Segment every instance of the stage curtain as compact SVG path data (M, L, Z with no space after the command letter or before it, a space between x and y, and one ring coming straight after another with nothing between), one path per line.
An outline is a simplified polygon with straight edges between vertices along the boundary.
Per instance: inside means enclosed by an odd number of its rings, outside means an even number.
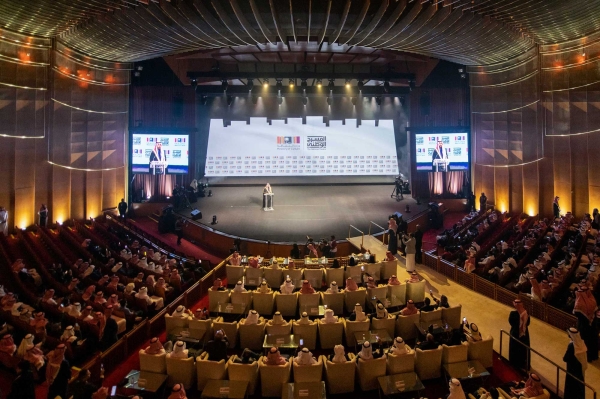
M451 171L446 173L446 177L447 181L446 182L447 192L455 195L462 191L464 175L464 171Z
M443 194L444 190L443 178L444 172L431 172L428 174L429 188L430 195L439 195Z
M134 181L134 189L137 190L143 189L146 197L151 197L158 196L162 197L171 196L175 181L175 175L162 175L140 174L136 174Z

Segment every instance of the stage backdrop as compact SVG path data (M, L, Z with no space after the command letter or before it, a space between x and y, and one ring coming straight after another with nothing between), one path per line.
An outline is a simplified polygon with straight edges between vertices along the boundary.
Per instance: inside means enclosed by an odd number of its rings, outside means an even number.
M205 176L312 176L335 175L397 175L398 169L393 120L365 120L359 125L355 119L324 121L322 117L306 117L304 124L302 118L292 118L267 122L266 118L251 118L249 124L242 121L233 121L229 127L220 119L211 119L205 172Z

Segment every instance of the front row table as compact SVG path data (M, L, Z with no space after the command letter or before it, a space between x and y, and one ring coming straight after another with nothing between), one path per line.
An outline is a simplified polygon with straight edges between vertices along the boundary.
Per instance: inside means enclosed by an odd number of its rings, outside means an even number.
M126 377L127 382L124 387L140 391L145 391L154 393L158 392L168 379L168 375L144 371L133 370L128 373Z
M420 397L420 391L424 390L424 386L418 377L415 372L409 372L407 373L397 374L378 377L380 399L382 394L383 397L392 398L406 397L406 395L409 395L413 398L416 391L417 397Z
M202 392L201 398L219 398L242 399L246 398L248 383L247 381L225 380L208 380L207 383Z
M282 395L282 399L326 399L326 394L325 383L322 381L318 382L301 382L289 383L283 384Z

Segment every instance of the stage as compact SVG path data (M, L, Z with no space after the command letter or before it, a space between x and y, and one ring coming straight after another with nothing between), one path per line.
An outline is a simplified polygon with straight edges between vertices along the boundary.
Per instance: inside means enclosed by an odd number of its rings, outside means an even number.
M262 186L211 187L212 197L199 198L193 206L202 212L203 219L196 221L214 229L233 236L273 242L294 242L305 244L307 235L317 240L335 235L338 240L347 239L350 224L368 235L371 220L383 227L387 227L387 217L396 211L404 214L405 205L409 204L411 212L405 215L405 219L410 219L427 208L427 201L420 205L409 195L405 195L404 200L398 202L390 197L394 187L393 183L383 185L355 185L333 186L324 185L302 186L273 186L274 198L274 210L265 212L262 208ZM190 218L190 209L183 209L177 213ZM381 233L381 229L371 224L371 234ZM218 225L211 225L213 215L217 215ZM352 236L360 235L358 231L352 230Z

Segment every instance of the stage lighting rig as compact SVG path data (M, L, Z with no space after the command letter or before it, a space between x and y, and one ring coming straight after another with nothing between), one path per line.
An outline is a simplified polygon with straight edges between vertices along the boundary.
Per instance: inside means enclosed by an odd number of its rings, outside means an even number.
M334 80L335 79L329 79L328 89L331 91L334 90L335 85Z
M381 106L382 98L379 96L378 96L374 99L376 100L376 104L379 106Z
M301 87L304 91L306 89L308 85L307 83L307 79L306 78L302 78L304 79L301 79Z
M282 105L283 101L283 97L282 96L278 96L277 99L278 105Z
M254 87L253 79L251 79L249 78L246 85L249 91L252 91Z
M326 100L328 105L331 106L333 101L333 98L330 96L328 96Z
M224 79L223 81L222 79L222 88L224 92L227 91L228 87L228 81Z
M194 91L197 87L198 83L196 79L192 79L191 81L191 85L193 89L194 87Z
M388 80L385 80L384 83L383 87L385 92L388 93L390 88L390 84Z
M361 90L362 92L362 90L364 86L364 81L362 80L358 80L357 86L360 92Z
M255 106L256 105L258 100L258 96L254 95L252 97L252 102Z
M289 88L292 89L294 88L295 84L295 83L294 79L289 79Z
M277 79L276 82L276 88L278 92L281 92L282 88L283 88L282 81L281 79Z
M230 106L231 106L231 105L233 101L233 97L229 95L227 97L227 105Z
M263 86L266 90L269 86L269 80L267 79L266 78L263 82Z
M357 99L356 97L352 97L351 100L352 103L355 107L357 103Z
M304 106L306 106L308 102L308 98L305 96L302 97L302 102Z
M345 85L346 89L350 89L351 85L350 83L351 81L350 79L346 79Z
M316 82L317 87L320 88L322 87L322 81L321 79L317 79Z

